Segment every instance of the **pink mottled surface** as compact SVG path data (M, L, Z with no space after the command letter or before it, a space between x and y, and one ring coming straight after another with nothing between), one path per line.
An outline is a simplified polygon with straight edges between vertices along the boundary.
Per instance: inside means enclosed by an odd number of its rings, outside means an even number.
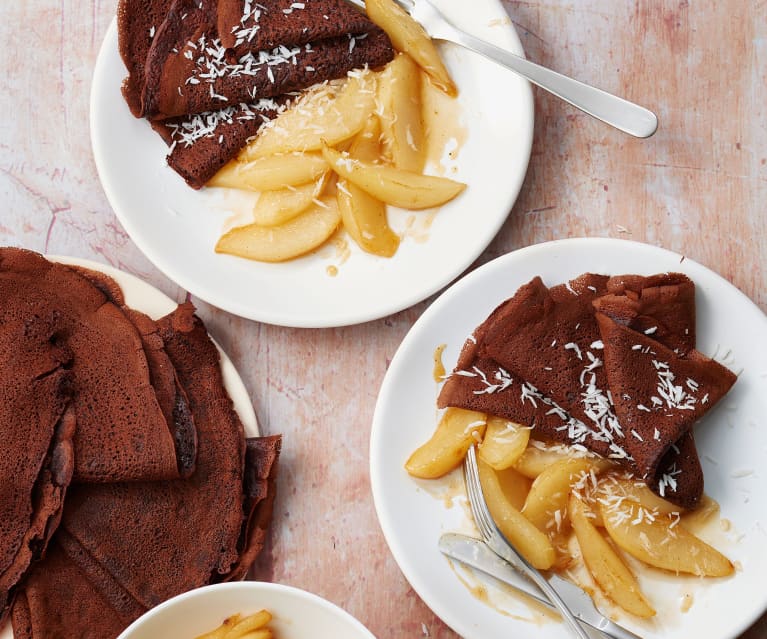
M544 93L536 92L537 117L532 162L522 193L508 221L479 263L529 243L571 236L610 236L650 242L685 254L723 275L767 310L765 206L767 202L767 5L762 1L723 0L707 4L673 0L621 2L556 0L536 2L512 0L505 5L530 58L647 105L660 115L660 131L648 141L633 140L583 115ZM406 637L454 637L409 588L389 553L377 523L369 488L367 456L370 425L377 391L392 354L428 301L391 317L355 327L331 330L294 330L259 324L228 315L195 300L210 329L233 359L251 392L263 431L285 433L274 534L255 576L310 589L348 609L382 639ZM0 243L97 260L136 274L180 301L187 294L159 273L128 239L105 199L91 155L88 122L90 80L98 49L115 9L116 0L27 0L0 5L0 39L4 44L0 84L0 189L4 197L0 220ZM767 616L743 636L748 639L767 636Z

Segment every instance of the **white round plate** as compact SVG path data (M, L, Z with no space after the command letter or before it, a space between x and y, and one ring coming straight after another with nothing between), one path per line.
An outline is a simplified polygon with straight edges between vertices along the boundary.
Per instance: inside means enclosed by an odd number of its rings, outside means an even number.
M182 594L152 609L125 630L117 639L154 639L158 637L169 639L190 639L215 629L228 617L237 613L247 615L266 609L273 615L269 625L277 638L292 639L311 639L322 638L345 639L376 639L359 621L336 605L314 594L289 586L263 582L245 581L208 586Z
M66 256L46 256L49 260L86 268L106 274L119 284L125 297L126 305L147 315L153 319L157 319L173 311L177 306L176 302L154 287L133 275L94 261ZM233 402L236 411L242 422L247 437L255 437L259 435L259 429L255 412L246 388L234 365L217 343L219 353L221 369L225 387ZM10 622L0 629L0 639L12 639L13 635Z
M498 232L516 199L527 169L533 133L533 102L529 83L512 73L455 45L443 44L440 50L459 88L460 129L466 132L451 177L469 184L464 193L433 216L428 212L389 211L393 228L406 234L395 257L387 259L364 253L349 240L347 252L331 245L291 262L275 264L260 263L213 252L215 244L232 215L231 202L220 189L192 190L166 163L167 148L146 121L133 118L119 90L126 71L118 53L115 21L108 30L96 63L91 94L91 136L96 165L108 199L120 221L140 250L173 281L212 305L247 318L280 325L302 327L342 326L380 318L415 304L447 285L475 260ZM470 32L520 55L522 46L499 0L438 0L438 4L450 18ZM328 273L331 266L338 268L335 277Z
M740 375L733 389L696 427L696 440L705 474L706 493L720 503L722 517L732 522L729 531L715 530L711 541L733 560L738 570L732 578L712 580L661 575L659 571L642 571L639 582L658 610L657 620L647 624L623 614L620 622L646 639L735 638L767 608L767 591L763 587L767 566L767 499L767 472L763 471L767 450L767 429L763 428L767 407L767 318L746 296L717 274L682 256L653 246L612 239L570 239L536 245L502 256L474 271L442 294L417 321L394 356L381 388L373 420L370 456L371 482L376 510L387 542L405 577L432 610L465 639L565 639L570 636L564 626L531 612L526 605L488 579L474 582L438 552L437 544L441 533L453 530L472 532L460 471L440 480L414 480L402 468L409 455L430 436L437 424L436 396L439 389L433 378L434 351L441 344L447 345L442 358L449 373L465 340L498 304L513 295L520 286L539 274L547 285L562 283L586 271L606 274L683 272L695 281L699 351L717 358ZM682 613L682 596L690 594L691 609Z

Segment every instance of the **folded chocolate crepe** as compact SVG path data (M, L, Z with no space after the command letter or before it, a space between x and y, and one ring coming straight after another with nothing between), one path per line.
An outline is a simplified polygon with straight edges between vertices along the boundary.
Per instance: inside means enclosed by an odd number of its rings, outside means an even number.
M593 302L596 310L640 333L649 332L655 340L659 341L682 356L696 347L696 334L695 285L687 276L677 273L664 273L651 276L625 275L611 277L607 283L607 294L601 296Z
M538 277L520 288L515 295L498 309L488 328L480 350L481 355L492 359L518 378L526 381L577 421L578 429L560 432L572 443L580 444L601 455L617 460L630 458L630 453L625 447L625 436L610 404L606 377L601 362L601 341L591 302L606 290L607 277L587 274L567 284L548 289Z
M180 475L187 476L192 472L195 463L197 439L195 426L186 392L166 351L163 339L159 334L159 325L148 316L127 306L122 289L112 278L100 272L81 267L70 267L88 280L102 292L110 302L119 308L135 328L139 336L147 362L150 382L154 391L158 404L167 424L171 425Z
M57 340L62 327L57 315L35 307L6 281L0 280L0 439L4 445L0 467L0 626L7 614L16 588L31 564L41 556L60 519L65 494L73 473L74 459L72 440L75 426L71 402L71 373L67 370L72 356Z
M244 520L238 544L239 556L227 573L214 577L211 581L236 581L245 577L266 544L267 535L272 518L274 501L276 493L276 476L277 464L281 448L281 437L276 435L247 439L244 475L244 500L243 504Z
M74 437L75 454L74 482L91 482L160 479L189 475L193 466L194 433L183 419L168 423L151 382L149 368L141 337L135 327L119 307L88 279L70 267L50 262L38 254L20 249L0 248L0 283L16 291L17 298L44 317L55 315L60 323L56 338L71 352L72 406L78 424Z
M263 124L274 118L286 105L287 97L264 99L252 104L235 104L213 111L168 119L152 125L169 146L168 163L193 188L199 189L258 132ZM117 13L120 53L128 71L122 87L124 97L135 118L142 116L141 96L144 88L147 55L158 28L163 23L173 0L120 0Z
M64 549L66 534L62 532L53 539L44 561L36 564L25 581L13 605L11 618L14 639L113 639L145 611L114 579L86 554L70 548L72 554L67 554Z
M170 147L167 159L169 165L193 188L200 189L260 131L261 127L282 112L289 103L289 96L279 96L275 98L265 98L254 104L241 104L217 111L153 122L152 126Z
M595 310L640 333L647 331L658 341L682 356L695 348L696 336L695 289L693 282L685 275L676 273L664 273L650 276L626 275L611 277L607 284L608 293L593 301ZM647 482L653 491L685 509L695 508L704 492L704 477L694 438L694 432L691 427L662 455L653 474L647 477Z
M133 115L138 118L142 116L141 96L145 81L145 65L149 50L158 28L164 21L173 0L120 0L117 7L118 41L119 52L128 72L121 89L124 97Z
M683 357L643 332L639 333L601 313L596 315L604 345L604 365L609 381L616 413L623 428L632 435L631 450L632 463L641 477L655 478L650 487L662 496L673 496L679 484L690 482L681 465L658 470L662 456L685 435L691 432L693 424L712 408L729 390L737 377L722 365L692 349Z
M121 0L118 10L119 49L129 73L122 91L134 115L157 121L153 126L171 146L168 162L193 188L200 188L258 133L263 123L275 117L298 90L326 80L343 77L350 70L367 66L381 66L393 58L393 51L387 36L364 16L341 0L317 0L283 6L283 2L254 3L249 0L234 1L212 0ZM243 29L247 30L247 38L242 41ZM227 31L219 36L219 26Z
M481 324L477 327L464 344L453 372L447 377L440 391L437 401L438 408L457 407L503 418L526 427L531 425L539 437L567 441L567 428L575 421L561 409L549 398L544 396L533 386L524 380L511 374L493 359L479 354L485 339L488 327L503 310L503 303Z
M456 368L443 385L438 401L438 407L455 406L480 411L534 427L538 437L578 445L620 462L647 479L650 488L686 509L695 505L702 494L703 478L690 426L703 412L678 418L675 426L656 434L654 425L647 438L635 428L627 429L615 404L616 390L606 364L607 342L599 328L607 319L597 324L592 305L612 314L610 321L643 338L658 331L662 338L659 345L673 354L692 352L695 336L694 287L687 277L675 274L641 278L635 275L610 278L586 274L568 283L548 290L539 278L520 288L513 298L501 304L476 330L464 346ZM618 368L622 362L611 342L611 364ZM731 378L716 370L727 389ZM722 394L723 388L709 394L707 402Z
M213 111L229 106L253 102L306 88L318 82L345 76L348 71L365 65L380 66L392 59L393 51L388 37L370 21L364 33L344 32L349 34L298 45L292 43L300 40L305 22L297 12L295 19L285 21L273 37L280 43L271 49L260 50L252 48L232 61L217 31L218 0L174 0L148 51L144 72L144 85L141 97L142 116L154 120Z
M114 639L133 621L149 609L137 600L109 571L108 567L99 564L86 549L64 529L60 529L48 549L44 561L33 566L13 605L12 616L14 639ZM212 578L211 582L241 579L245 576L263 547L271 518L277 458L280 447L280 436L249 438L246 443L244 522L241 532L240 555L228 574Z
M198 430L198 461L191 478L168 481L80 485L70 491L56 542L58 546L53 565L46 563L26 581L14 614L14 637L91 637L108 639L148 608L191 588L244 575L262 548L271 513L280 436L244 439L243 428L223 385L217 351L200 320L193 315L193 308L188 303L158 322L166 350L187 393ZM88 604L77 600L91 589L99 594ZM91 628L95 605L102 618ZM66 611L86 607L81 617Z
M223 46L230 50L233 57L237 59L249 51L272 49L281 45L296 46L327 39L343 37L353 34L365 34L375 28L366 15L345 0L218 0L217 29Z

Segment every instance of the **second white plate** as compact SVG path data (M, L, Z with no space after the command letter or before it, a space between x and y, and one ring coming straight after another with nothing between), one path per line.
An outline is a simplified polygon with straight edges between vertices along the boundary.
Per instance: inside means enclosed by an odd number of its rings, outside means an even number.
M533 133L533 101L529 84L511 72L457 46L442 45L441 52L460 90L456 169L450 176L469 184L465 192L431 218L429 212L392 212L394 229L409 229L396 256L389 259L368 255L349 242L348 250L330 246L288 263L266 264L214 253L214 246L233 211L219 189L193 191L166 165L167 148L147 122L133 118L119 90L126 71L117 51L117 29L112 22L96 62L91 95L91 135L96 164L106 195L127 233L150 260L171 279L204 301L243 317L285 326L320 327L348 325L379 318L409 307L439 290L463 272L481 253L502 226L518 194L527 169ZM510 51L523 54L521 44L499 0L439 0L446 15L468 31Z
M470 579L438 552L437 544L441 533L453 530L474 533L459 471L439 480L414 480L402 467L411 453L430 436L437 424L436 396L439 388L433 379L434 351L440 344L447 344L442 360L450 372L465 340L498 304L514 294L518 287L540 274L547 285L559 284L584 272L615 274L675 271L685 273L695 281L699 351L721 360L740 376L732 390L696 427L696 439L705 475L706 493L718 501L729 529L709 531L715 538L710 540L738 566L735 576L721 580L671 576L648 570L641 573L639 581L659 613L650 623L623 616L621 622L645 639L735 638L751 624L767 606L764 576L767 572L767 500L767 472L763 471L767 448L767 429L763 428L767 407L767 318L747 297L715 273L677 254L653 246L611 239L576 239L539 244L502 256L466 276L437 299L417 321L394 356L380 391L372 427L370 457L371 482L377 514L389 547L408 581L432 610L465 639L565 639L570 636L565 626L539 614L492 582Z

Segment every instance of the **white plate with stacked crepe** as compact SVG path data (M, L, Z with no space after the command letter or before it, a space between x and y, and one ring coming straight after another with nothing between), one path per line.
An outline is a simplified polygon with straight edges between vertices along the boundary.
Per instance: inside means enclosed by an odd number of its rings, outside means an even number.
M97 60L91 93L91 133L95 159L105 192L120 221L135 243L160 270L194 295L218 307L244 317L275 324L302 327L342 326L379 318L411 306L439 290L463 272L477 258L499 230L510 211L526 173L533 132L533 102L529 84L512 73L454 45L441 45L440 51L460 90L456 112L445 124L452 133L447 151L457 151L452 177L469 185L465 192L436 213L390 211L391 226L405 238L395 256L387 259L364 253L349 241L342 247L330 245L302 258L279 264L258 263L214 252L214 247L233 214L232 203L217 189L194 191L166 165L167 147L146 121L133 118L119 90L126 71L117 50L117 28L111 24ZM448 17L472 33L521 55L522 47L508 16L498 0L483 0L469 5L461 0L442 0L438 3Z
M173 300L146 282L128 273L94 261L64 256L46 256L48 260L85 268L102 273L112 278L121 288L125 298L126 305L142 312L154 319L158 319L174 310L178 306ZM219 352L221 370L225 387L233 402L236 411L241 420L247 437L256 437L260 434L255 412L246 388L233 363L217 344ZM12 639L13 635L10 620L0 628L0 639Z
M682 272L696 284L697 349L738 373L738 380L727 396L694 427L704 473L706 493L720 504L722 520L716 518L699 534L731 559L737 568L732 577L717 579L677 576L648 568L639 572L640 585L658 611L655 619L645 622L613 608L619 622L646 639L701 637L721 639L738 637L767 608L767 594L762 586L767 569L767 554L763 551L767 538L767 474L762 470L767 448L767 431L762 426L767 407L767 318L748 298L720 276L685 257L653 246L611 239L571 239L535 245L498 258L471 273L440 296L416 322L392 360L378 397L371 437L371 482L378 517L391 551L410 584L439 617L466 639L505 639L510 636L549 639L567 639L568 629L495 582L454 564L441 555L436 544L442 532L457 531L478 536L469 514L460 470L438 480L413 480L403 467L411 453L430 437L437 423L436 399L440 385L434 379L434 349L445 343L442 360L447 371L451 371L465 340L499 303L512 296L518 288L539 274L549 287L588 272L608 274Z

